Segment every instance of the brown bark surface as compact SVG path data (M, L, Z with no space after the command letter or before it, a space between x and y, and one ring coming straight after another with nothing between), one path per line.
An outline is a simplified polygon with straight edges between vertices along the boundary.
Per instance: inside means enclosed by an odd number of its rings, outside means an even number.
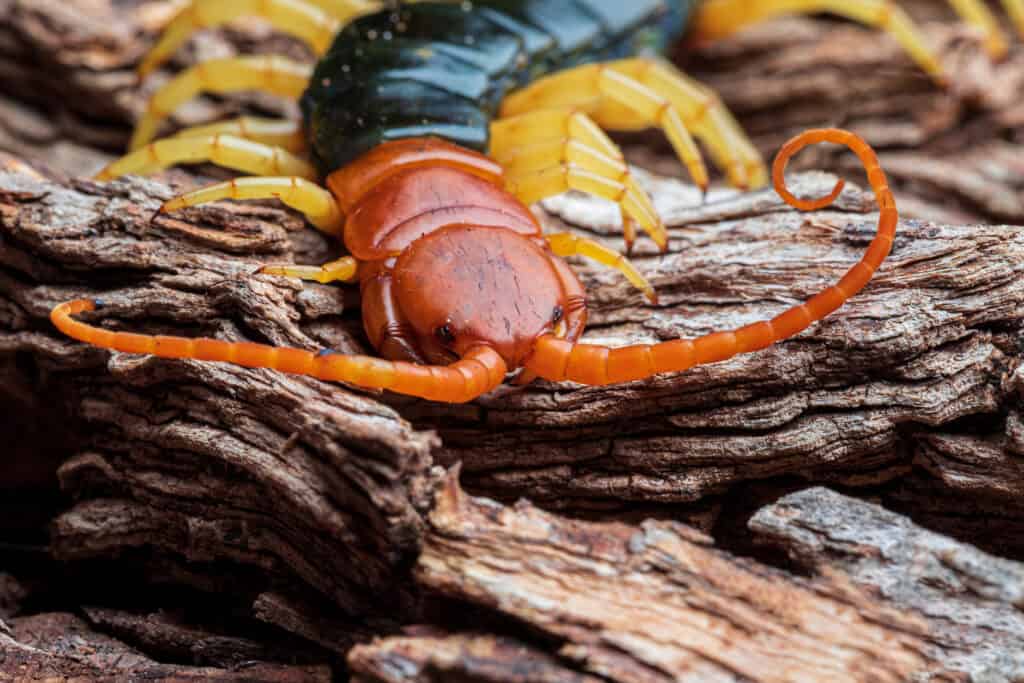
M1024 567L928 531L885 509L820 488L803 490L762 509L750 523L757 540L779 547L813 576L799 579L759 564L730 557L711 547L711 539L677 523L648 521L638 526L567 521L523 503L509 509L468 497L449 486L432 512L424 552L416 571L419 580L444 594L498 611L541 631L546 638L532 644L475 633L449 634L416 630L354 649L349 659L357 680L379 682L464 680L477 681L620 680L624 681L961 680L1015 681L1024 673L1024 622L1019 611ZM543 643L558 659L532 649ZM535 668L521 666L526 651Z
M107 304L92 319L114 329L253 340L291 346L366 351L355 290L252 275L267 261L321 262L338 249L272 203L215 205L170 216L153 216L161 201L203 180L186 170L101 185L74 177L94 170L121 148L146 96L170 71L137 88L131 70L173 3L0 0L0 147L12 152L0 169L0 391L10 449L0 465L0 558L19 578L0 576L0 678L132 676L174 680L310 680L351 669L359 681L787 681L828 672L827 681L1010 680L1023 675L1022 567L916 526L905 517L818 488L777 497L816 482L874 498L928 526L1014 558L1024 557L1024 424L1021 419L1024 231L975 221L1024 222L1020 157L1022 47L1003 65L987 66L973 38L944 21L927 21L925 31L956 75L952 92L938 93L882 36L830 20L779 21L685 57L690 71L721 92L768 157L787 135L811 125L844 124L879 146L905 215L893 253L868 289L824 322L773 349L677 375L602 389L550 384L504 388L468 406L444 406L231 366L116 355L72 343L50 328L47 312L59 301L89 295ZM651 174L643 177L672 232L671 250L663 256L642 240L634 259L661 292L661 305L652 309L614 273L579 263L594 309L587 339L616 345L696 335L769 317L835 281L866 247L877 219L870 195L850 186L830 210L799 215L771 193L716 189L704 206L686 183ZM546 203L545 218L622 248L616 210L601 202L569 195ZM201 35L171 68L202 56L296 48L255 25ZM288 111L273 99L246 97L198 100L175 116L175 124L201 122L242 110ZM655 142L633 147L636 161L667 176L680 173ZM800 160L861 178L848 154L816 150ZM815 172L791 176L798 196L823 195L835 177ZM438 467L459 464L465 493ZM61 497L46 490L55 470Z

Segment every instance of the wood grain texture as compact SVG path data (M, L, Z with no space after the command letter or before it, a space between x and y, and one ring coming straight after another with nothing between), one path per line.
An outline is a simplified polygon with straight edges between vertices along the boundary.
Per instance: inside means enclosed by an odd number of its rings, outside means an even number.
M1022 374L1024 231L978 221L1021 223L1021 46L1002 65L988 65L974 40L927 3L911 3L957 78L953 91L939 94L882 35L825 19L777 21L685 57L687 69L720 92L768 157L786 136L811 125L847 125L879 147L904 213L893 255L864 293L797 338L761 353L650 381L597 389L547 384L502 389L467 407L443 406L228 366L110 354L61 339L46 320L50 306L64 299L99 295L107 305L93 319L110 328L365 352L355 291L252 275L266 261L321 262L338 249L273 203L220 205L154 218L160 202L218 172L206 167L101 185L71 177L93 172L123 146L148 92L197 58L255 51L301 51L254 23L202 34L141 90L130 70L175 6L174 2L0 0L0 147L18 155L0 159L0 422L10 440L0 490L21 492L59 483L64 497L26 517L28 494L0 499L0 565L17 575L0 575L0 677L96 677L120 655L123 674L171 680L305 680L345 676L345 658L356 681L760 681L833 680L1008 680L1020 675L1019 566L963 545L963 539L1010 557L1024 557ZM693 335L767 318L837 279L867 245L877 219L869 196L850 186L833 209L802 216L768 191L742 194L717 187L704 205L656 136L644 136L629 155L658 174L639 172L672 232L665 256L641 239L635 259L662 294L652 309L616 275L578 262L594 307L588 340L615 345ZM546 202L544 220L622 249L618 213L609 204L571 195ZM197 123L241 111L295 113L274 99L246 96L198 100L178 113L173 125ZM816 149L799 163L863 179L848 155ZM817 171L791 177L798 196L822 195L835 178ZM882 501L901 517L820 489L779 496L821 482ZM467 494L442 480L442 466L458 464ZM62 563L23 581L40 556ZM39 521L55 514L46 546ZM932 535L909 520L958 538ZM68 569L79 583L57 580Z
M417 575L420 581L451 598L498 611L531 629L517 632L520 640L474 632L447 633L428 626L354 648L349 658L356 681L371 683L440 681L451 675L470 682L573 680L658 681L976 681L1007 682L1019 680L1024 662L1024 622L1019 611L1024 565L997 558L924 529L883 508L821 488L806 489L761 509L750 522L758 541L784 550L809 576L797 578L747 560L736 560L711 547L710 539L680 524L648 521L638 526L570 521L539 510L525 502L508 509L468 496L448 485L434 509Z
M126 327L149 326L234 338L253 335L278 344L351 349L354 343L339 315L346 310L345 293L327 288L303 290L288 281L251 276L261 258L279 258L290 251L285 216L274 209L249 208L242 223L203 226L175 219L151 221L161 190L148 183L113 186L50 184L17 165L3 182L3 336L2 350L26 357L19 370L34 378L41 392L57 387L79 421L68 429L88 431L89 438L59 469L60 484L69 493L95 492L54 522L52 550L63 559L83 559L140 546L183 554L191 562L233 561L265 570L264 581L296 571L343 614L365 614L371 605L400 609L412 598L393 584L396 572L416 554L431 456L437 437L413 430L398 414L373 399L303 380L266 373L262 378L232 366L153 364L148 359L99 353L54 337L44 319L55 300L80 294L102 296ZM303 310L319 319L308 329L299 326ZM240 317L223 317L220 306L226 302ZM213 211L223 219L236 214Z
M759 511L750 522L751 529L762 542L780 546L799 564L817 573L838 573L892 605L914 612L927 622L930 640L925 653L942 660L945 667L974 681L1013 682L1024 676L1024 619L1020 609L1024 597L1024 565L991 556L972 547L915 526L905 518L876 505L850 499L823 488L814 488L795 493Z
M75 615L67 613L45 613L11 620L6 629L0 621L0 681L94 681L143 680L164 683L181 683L193 681L271 683L327 682L331 680L329 666L305 666L252 662L236 668L220 668L165 664L154 661L139 651L114 638L95 631Z

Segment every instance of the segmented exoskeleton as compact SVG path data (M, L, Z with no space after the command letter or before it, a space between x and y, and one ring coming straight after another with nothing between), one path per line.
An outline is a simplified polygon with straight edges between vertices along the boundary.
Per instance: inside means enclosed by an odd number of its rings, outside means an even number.
M661 127L697 185L706 188L709 179L695 137L736 187L758 187L769 178L758 154L716 96L655 55L689 29L700 38L723 36L751 22L782 12L830 11L885 29L898 39L924 70L941 81L943 71L902 11L884 0L710 0L700 3L659 0L496 0L408 3L386 10L370 0L193 0L174 21L139 69L144 76L162 63L198 28L216 25L242 15L256 15L308 43L322 57L315 68L278 56L232 58L199 63L156 92L133 137L133 151L100 173L102 180L203 159L255 175L190 192L165 204L165 212L222 198L277 197L329 234L342 237L350 255L319 267L269 265L261 272L323 281L360 280L365 330L373 346L388 360L218 341L116 333L79 322L70 316L96 308L92 301L69 302L54 309L53 321L70 336L107 348L172 357L225 361L350 382L445 401L468 401L502 382L508 371L521 369L520 381L540 377L596 384L642 378L757 350L800 331L835 309L864 286L891 248L896 222L896 207L872 152L859 138L843 131L813 131L790 142L775 162L776 189L793 205L809 209L830 202L799 202L785 190L781 172L788 157L807 142L831 141L847 144L862 157L882 209L879 232L865 256L837 285L770 321L694 339L615 350L577 343L587 320L583 287L561 257L583 254L618 269L654 301L654 290L625 257L569 232L545 236L525 205L574 188L618 203L628 246L640 227L664 250L669 236L648 197L604 131ZM150 143L166 115L199 92L230 92L249 88L302 99L303 123L244 118L182 131L177 136ZM977 0L952 0L956 7L988 32L990 49L1000 50L998 27ZM1020 21L1024 0L1003 0Z

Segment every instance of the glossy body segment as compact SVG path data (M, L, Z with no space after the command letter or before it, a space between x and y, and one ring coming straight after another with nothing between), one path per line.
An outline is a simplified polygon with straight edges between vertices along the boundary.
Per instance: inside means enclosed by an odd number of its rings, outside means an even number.
M864 287L890 251L893 243L898 216L893 196L873 151L861 138L849 132L835 129L811 130L790 140L779 153L773 167L773 180L779 194L790 204L803 210L821 208L836 198L842 188L842 180L828 197L815 200L798 200L785 187L784 170L790 157L809 144L828 142L845 145L855 152L863 163L880 208L878 231L862 259L850 269L840 281L805 302L786 311L772 319L729 331L717 332L694 339L682 339L651 345L641 345L614 349L596 345L578 344L549 335L538 339L532 356L526 360L525 368L539 376L554 381L568 380L586 384L599 385L640 379L664 372L678 372L698 365L726 360L738 354L759 350L798 333L835 310Z
M502 166L488 157L437 138L413 138L386 143L378 146L352 163L331 173L326 181L345 212L349 213L359 200L388 177L403 171L431 166L445 166L467 172L493 184L498 183L504 174Z
M552 256L543 241L499 227L487 227L453 223L412 242L398 257L392 271L396 301L403 320L413 332L417 346L433 363L449 354L452 359L462 357L468 348L484 343L497 351L511 369L519 367L539 336L552 332L564 316L567 295Z
M257 90L285 97L298 98L307 87L312 67L281 56L268 55L263 56L216 59L198 64L181 73L157 91L149 102L147 110L138 123L131 142L131 149L136 150L152 140L164 119L176 109L202 92L223 93Z
M344 28L318 66L302 104L314 154L325 174L341 167L377 145L397 138L437 136L481 152L488 150L488 128L507 93L551 72L581 64L657 50L671 43L683 29L692 3L678 0L634 0L629 3L613 3L606 0L478 0L471 3L428 3L402 4L398 8L361 17Z
M101 348L168 358L226 362L246 367L271 369L292 374L305 375L328 381L346 382L369 389L385 389L434 401L465 402L493 389L503 382L507 369L503 359L492 349L484 345L468 349L463 358L445 367L420 365L390 361L368 356L349 355L270 346L245 342L228 342L213 339L147 335L106 330L74 319L73 315L96 310L96 303L90 300L77 300L60 304L51 312L51 321L61 332L73 338Z
M459 169L446 166L407 169L386 178L372 191L363 196L359 203L348 215L345 227L345 244L352 254L362 260L374 260L396 256L417 239L451 224L489 226L526 235L540 235L540 226L529 210L500 187Z

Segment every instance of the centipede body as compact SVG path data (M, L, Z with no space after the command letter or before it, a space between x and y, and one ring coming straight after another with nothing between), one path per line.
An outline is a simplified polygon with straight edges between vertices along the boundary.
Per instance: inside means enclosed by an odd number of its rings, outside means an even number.
M367 0L191 0L140 68L147 73L166 60L192 31L253 13L307 42L321 56L313 68L279 56L227 58L188 69L157 92L138 126L132 152L100 173L102 179L205 159L258 176L219 183L175 198L162 207L166 212L215 200L275 197L303 213L315 227L342 240L349 255L319 266L268 263L259 272L325 282L359 281L365 335L381 358L210 340L114 333L73 318L96 307L86 299L55 307L52 318L59 329L78 339L114 350L263 367L443 401L468 401L496 387L513 371L521 384L537 378L593 384L633 381L753 352L799 333L863 290L892 248L897 222L895 202L873 151L857 135L833 129L807 131L781 150L772 174L716 95L658 56L689 30L703 37L722 35L765 17L789 11L830 11L890 31L926 73L941 81L942 69L907 17L887 0L635 0L480 0L473 2L410 2L387 8ZM604 131L660 127L696 185L706 187L710 179L698 141L730 183L745 190L772 182L787 203L805 210L824 206L839 194L808 202L792 197L781 174L789 157L808 143L830 142L848 146L861 158L880 207L878 232L864 256L839 282L765 321L697 337L614 349L580 342L588 317L586 291L565 258L579 255L616 269L656 305L656 291L628 257L571 231L545 235L528 204L573 189L614 201L620 210L627 249L642 230L664 251L670 234L615 143ZM177 137L149 142L168 111L200 92L231 92L252 87L299 98L302 124L242 119L182 131Z
M661 52L682 34L694 3L658 0L615 2L598 0L485 0L468 3L413 3L361 17L344 27L319 63L301 100L307 134L314 157L325 172L336 170L382 142L410 137L437 136L481 152L488 151L489 127L507 94L547 74L584 64Z

